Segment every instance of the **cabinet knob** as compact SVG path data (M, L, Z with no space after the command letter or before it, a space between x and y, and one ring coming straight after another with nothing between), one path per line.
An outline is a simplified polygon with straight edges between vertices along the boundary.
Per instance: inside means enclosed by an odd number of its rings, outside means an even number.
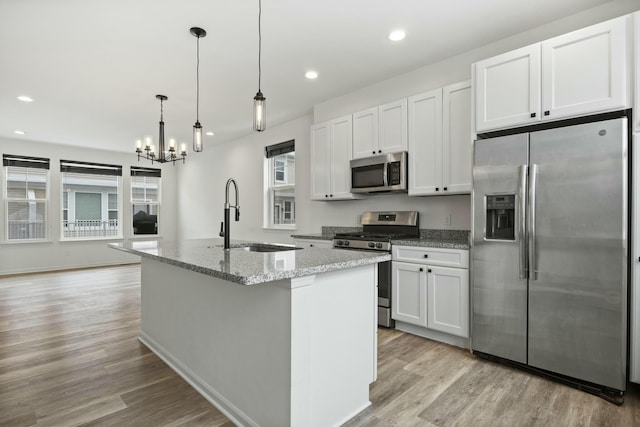
M428 258L428 254L424 254L424 258Z
M328 197L327 193L326 195L325 193L325 197Z
M372 154L375 154L376 153L374 149L372 152Z
M433 271L430 269L428 269L428 272L430 273Z
M439 191L439 188L437 187L436 186L435 191Z
M419 268L419 271L422 272L425 270L423 268Z
M308 246L312 247L315 245L311 244Z
M548 110L544 112L545 117L546 116L549 116L550 115L550 111Z
M535 118L536 117L536 113L534 112L535 113L531 113L530 116L531 118Z
M378 150L378 153L381 153L382 151L383 150Z
M329 197L333 197L333 193L332 195L331 193Z
M443 191L447 191L447 187L443 187Z

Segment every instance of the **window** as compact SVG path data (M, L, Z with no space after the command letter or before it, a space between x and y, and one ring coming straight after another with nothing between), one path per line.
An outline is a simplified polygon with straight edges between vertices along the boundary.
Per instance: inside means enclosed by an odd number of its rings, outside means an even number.
M6 227L6 241L14 241L46 240L47 236L48 181L49 169L49 159L8 155L3 155L3 163L5 175L5 187L4 192Z
M269 228L295 228L295 140L285 142L266 147L265 170L265 180L267 183L265 193L265 226Z
M160 186L161 170L157 169L138 167L131 167L131 196L133 227L133 235L152 234L158 234L158 221L160 198Z
M62 192L62 238L67 239L88 239L121 237L122 233L120 217L120 203L122 166L61 160Z

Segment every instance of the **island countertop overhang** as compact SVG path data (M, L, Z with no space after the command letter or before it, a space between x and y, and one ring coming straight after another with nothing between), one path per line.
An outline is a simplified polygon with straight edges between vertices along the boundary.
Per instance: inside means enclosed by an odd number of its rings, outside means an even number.
M134 241L108 244L112 248L218 278L243 285L254 285L279 280L313 275L391 260L391 255L387 253L348 250L311 248L276 252L253 252L236 249L223 250L223 239L190 239L169 241L157 240ZM241 246L250 242L232 241L232 245Z

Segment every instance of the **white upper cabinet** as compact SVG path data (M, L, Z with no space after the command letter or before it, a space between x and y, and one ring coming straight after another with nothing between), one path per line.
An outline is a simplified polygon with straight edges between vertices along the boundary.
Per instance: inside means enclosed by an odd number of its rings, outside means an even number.
M339 200L360 198L350 193L351 182L350 173L350 164L352 149L352 116L350 115L311 126L310 156L311 160L311 200Z
M627 39L628 15L601 23L475 63L475 81L476 133L485 131L529 124L541 120L551 120L629 107L627 76Z
M634 123L633 127L635 132L640 132L640 11L633 14L634 25L634 44L635 48L634 53L635 63L634 67L635 73L635 98L633 119Z
M623 17L588 27L541 43L542 59L542 106L543 118L555 118L579 115L585 113L625 108L627 104L627 70L626 17Z
M407 150L407 98L369 109L353 114L353 159L362 158L380 154L399 152Z
M409 186L408 195L424 195L435 194L442 186L442 88L411 97L408 101L409 118L408 129L409 136L408 141Z
M471 193L472 154L473 149L471 105L472 101L472 91L471 80L443 87L443 140L442 159L443 189L446 194Z
M540 121L540 46L536 44L519 49L475 63L476 111L476 129L478 133L490 129L503 128Z
M407 98L401 100L379 106L379 138L378 153L391 153L407 150Z
M471 127L471 82L466 81L411 97L408 102L409 118L408 122L409 146L409 195L414 196L469 193L471 189L472 146Z
M376 154L378 150L378 106L358 113L353 114L353 158L361 158L371 156Z

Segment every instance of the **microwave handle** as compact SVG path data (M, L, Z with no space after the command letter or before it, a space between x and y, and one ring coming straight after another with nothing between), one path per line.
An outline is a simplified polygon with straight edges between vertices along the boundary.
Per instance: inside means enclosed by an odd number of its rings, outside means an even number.
M383 172L383 186L386 187L388 186L388 173L389 163L385 163L384 165Z

